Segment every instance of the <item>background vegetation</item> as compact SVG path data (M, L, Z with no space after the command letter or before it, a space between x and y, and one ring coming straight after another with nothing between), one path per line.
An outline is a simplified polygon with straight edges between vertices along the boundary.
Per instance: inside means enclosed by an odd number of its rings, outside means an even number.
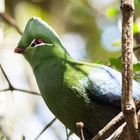
M56 31L60 36L66 48L72 56L79 60L108 64L110 63L119 70L121 70L121 64L119 59L117 59L121 56L120 49L121 51L121 46L120 42L121 38L121 22L120 5L119 1L115 0L104 0L100 1L96 0L30 0L5 0L5 9L2 10L6 12L16 20L16 23L20 28L23 31L26 24L29 18L33 16L37 16L41 18L50 24ZM41 97L35 95L27 94L17 91L6 91L1 91L0 96L0 126L1 132L7 139L11 139L15 140L24 139L31 140L34 139L47 123L51 121L54 117L45 105ZM9 24L0 16L0 61L9 79L13 86L19 89L27 89L27 90L39 92L37 88L35 80L31 70L29 66L21 56L13 53L14 49L17 45L20 38L20 34ZM39 140L44 140L47 136L47 140L66 140L67 136L66 137L65 127L57 120L46 132L42 134ZM134 46L139 48L140 42L140 13L140 5L139 0L135 0L135 5L136 9L135 13L134 30ZM6 80L2 72L0 74L0 90L6 89L8 85ZM135 71L134 76L138 81L139 79L140 64L135 61L134 70ZM140 58L139 52L140 53L139 49L136 49L136 55L139 60L139 56ZM75 140L78 139L74 134L70 138ZM4 0L0 0L0 4L1 6Z

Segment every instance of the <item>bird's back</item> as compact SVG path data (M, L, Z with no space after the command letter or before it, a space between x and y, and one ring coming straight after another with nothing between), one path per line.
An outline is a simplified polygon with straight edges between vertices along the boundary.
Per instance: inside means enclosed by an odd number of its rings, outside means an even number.
M73 62L72 68L76 70L75 75L77 74L77 76L71 76L74 80L75 77L76 82L81 84L79 85L83 87L84 92L80 91L79 92L83 93L83 97L85 92L85 98L89 104L87 104L91 106L92 110L88 112L91 116L87 116L90 118L94 118L93 120L87 119L89 121L85 122L90 126L87 129L91 128L88 130L95 134L118 113L121 111L121 104L122 78L122 74L119 72L109 67L101 65L96 64L80 63L74 64ZM133 81L133 98L135 99L139 97L140 97L140 84L134 80ZM80 73L85 76L81 78L78 77L78 73ZM75 85L77 84L72 84ZM86 124L85 127L86 129ZM73 74L74 75L74 71Z

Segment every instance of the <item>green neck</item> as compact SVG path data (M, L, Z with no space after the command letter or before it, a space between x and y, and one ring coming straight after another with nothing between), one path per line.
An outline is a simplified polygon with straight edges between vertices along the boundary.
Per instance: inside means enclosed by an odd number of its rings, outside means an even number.
M30 64L33 68L33 69L39 65L45 62L46 64L49 60L54 59L60 59L64 61L71 60L72 60L72 59L68 53L62 48L58 46L51 46L41 45L43 46L35 47L28 47L23 54L26 59L28 60Z

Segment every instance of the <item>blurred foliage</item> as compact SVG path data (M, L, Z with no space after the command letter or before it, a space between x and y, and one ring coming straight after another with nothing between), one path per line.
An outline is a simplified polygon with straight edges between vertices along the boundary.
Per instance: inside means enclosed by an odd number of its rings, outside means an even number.
M140 63L138 63L136 64L133 65L134 72L140 71Z
M63 35L64 33L71 32L75 32L83 37L86 43L87 56L89 56L87 58L94 62L99 59L105 61L107 61L109 57L116 57L120 55L120 51L108 51L104 48L104 44L102 42L102 31L97 22L98 19L102 19L107 23L117 26L116 24L119 19L119 4L117 1L113 1L113 2L106 6L102 5L97 5L97 6L90 0L81 0L77 1L73 0L30 0L11 0L13 1L6 0L6 11L16 19L20 27L23 29L29 17L34 16L38 16L45 20L54 27L58 34ZM106 13L106 12L103 11L107 11L107 16ZM100 25L103 26L105 25Z
M106 14L108 17L113 17L117 15L118 15L119 11L119 10L114 7L109 7L108 9L107 7Z
M135 21L133 24L133 30L134 34L140 32L140 30L139 26Z
M116 47L117 46L121 46L121 40L118 40L114 42L113 41L112 46Z
M116 58L111 58L109 59L111 66L112 66L118 70L121 71L122 69L122 64L120 59Z

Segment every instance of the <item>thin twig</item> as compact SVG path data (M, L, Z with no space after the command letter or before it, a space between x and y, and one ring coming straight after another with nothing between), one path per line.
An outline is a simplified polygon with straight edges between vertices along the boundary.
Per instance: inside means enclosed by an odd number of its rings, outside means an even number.
M83 132L83 128L84 126L83 122L77 122L76 124L79 134L80 140L85 140Z
M92 139L93 140L103 140L107 138L121 125L124 121L123 113L121 112L111 120L106 126L95 135Z
M37 140L45 130L46 130L57 120L56 116L51 122L46 125L43 129L37 136L34 140Z
M36 95L41 96L41 94L36 92L23 89L19 89L14 87L11 88L14 90L12 90L9 88L0 90L0 92L11 91L19 91L24 93Z
M8 83L8 88L6 89L0 90L0 92L9 91L18 91L32 94L37 95L41 96L40 95L40 94L36 92L30 91L28 90L15 88L11 83L3 68L1 64L0 63L0 67L3 74L6 79L6 80Z
M123 123L111 136L106 140L121 140L121 139L123 136L123 139L122 140L130 140L128 138L126 135L127 130L126 123ZM124 136L125 134L125 137ZM127 139L126 138L127 137Z
M22 32L16 23L15 19L11 17L8 13L4 12L2 13L0 13L0 15L6 22L14 27L21 36L22 34Z
M12 85L5 72L1 64L0 63L0 67L3 74L6 79L7 83L8 81L9 90L13 91L11 90L13 90L13 86Z
M14 88L14 90L26 93L29 93L35 95L41 96L41 94L36 92L23 89Z
M131 140L131 137L128 135L130 135L126 125L126 123L123 123L109 138L106 140ZM139 116L140 117L139 115L140 111L140 110L137 109L137 116L139 121L140 121L139 118L140 120ZM140 101L137 102L136 100L136 102L138 109L140 104L138 102Z

